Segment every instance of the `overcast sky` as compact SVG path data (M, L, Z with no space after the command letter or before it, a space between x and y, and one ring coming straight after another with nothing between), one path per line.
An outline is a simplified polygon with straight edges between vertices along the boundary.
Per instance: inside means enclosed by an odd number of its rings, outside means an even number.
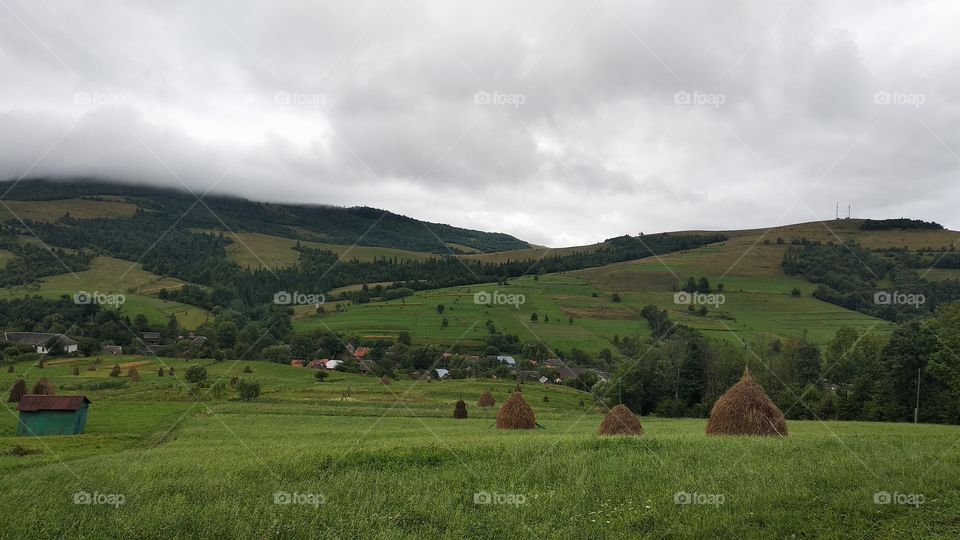
M0 177L86 175L235 194L258 200L373 206L427 220L512 234L531 242L555 246L587 243L618 235L685 229L762 227L834 217L834 203L852 204L854 217L919 217L959 230L960 110L960 2L694 1L461 2L435 1L266 2L202 1L50 2L0 0Z

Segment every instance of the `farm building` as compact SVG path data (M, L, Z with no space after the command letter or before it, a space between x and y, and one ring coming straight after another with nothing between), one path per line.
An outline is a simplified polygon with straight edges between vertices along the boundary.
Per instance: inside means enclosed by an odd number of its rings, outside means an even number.
M290 365L295 368L300 368L304 367L304 360L302 359L293 359L290 361Z
M328 361L328 359L320 359L318 360L312 360L306 364L306 368L313 369L318 369L325 368Z
M325 365L326 369L331 370L335 370L342 362L341 360L328 360Z
M441 368L438 368L434 370L438 379L442 379L441 380L450 378L449 370Z
M50 333L20 332L7 332L3 334L5 340L13 343L17 343L29 345L33 347L38 354L48 354L59 348L65 353L75 353L78 349L78 343L74 340L62 334Z
M110 355L114 356L122 354L122 346L110 345L104 345L103 348L103 354Z
M59 396L27 394L23 396L18 406L19 416L17 431L17 436L62 435L74 435L83 433L87 417L87 412L90 401L84 396Z
M514 358L510 356L501 355L496 357L497 361L500 363L505 363L511 367L515 366L516 362Z

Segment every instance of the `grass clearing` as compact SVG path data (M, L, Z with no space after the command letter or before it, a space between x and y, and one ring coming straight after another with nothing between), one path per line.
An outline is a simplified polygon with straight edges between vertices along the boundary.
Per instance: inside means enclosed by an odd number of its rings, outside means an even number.
M474 403L481 392L491 387L499 405L514 384L501 381L396 382L384 387L373 378L334 373L326 383L315 383L311 370L254 362L208 364L212 377L229 376L249 364L266 392L255 402L188 400L178 381L141 368L142 382L117 389L82 391L93 399L86 434L76 437L15 438L15 410L0 414L0 509L4 514L4 537L34 537L41 522L43 536L104 538L151 537L247 537L484 538L499 537L604 538L645 537L839 538L954 537L959 534L960 451L955 447L960 428L953 426L791 421L789 438L706 438L703 419L641 418L646 435L636 438L595 438L602 414L576 406L582 393L560 387L526 384L523 392L545 430L511 432L489 429L495 409L479 410ZM59 386L107 380L106 369L73 377L65 365L42 370ZM74 504L74 493L123 494L122 506ZM875 504L884 494L921 495L922 505ZM468 402L469 420L452 420L453 402L461 396ZM153 359L176 365L178 379L186 370L184 361ZM305 495L321 494L323 504L311 505ZM5 387L13 377L0 372ZM41 374L28 372L30 382Z
M6 207L0 209L0 221L17 220L16 219L51 222L56 222L67 214L76 219L119 218L127 218L133 216L137 208L135 204L113 200L97 200L77 198L45 201L6 201Z

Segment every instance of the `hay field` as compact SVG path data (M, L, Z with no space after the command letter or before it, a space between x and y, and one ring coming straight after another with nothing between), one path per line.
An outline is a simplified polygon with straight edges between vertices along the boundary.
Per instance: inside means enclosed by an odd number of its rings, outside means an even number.
M334 373L325 383L314 382L311 370L254 362L209 364L211 377L232 376L251 366L265 393L253 403L237 402L234 394L200 403L189 401L180 379L187 366L183 361L154 359L155 364L175 363L178 377L159 378L149 365L139 370L143 381L104 391L62 388L109 380L106 367L74 377L64 365L42 370L65 393L84 393L92 399L86 435L75 437L15 438L15 410L0 416L0 510L4 516L2 537L173 538L242 537L435 538L705 538L848 538L957 537L960 482L959 430L956 426L792 421L788 438L705 437L703 419L641 418L645 434L638 438L595 437L602 414L576 405L584 394L565 388L526 384L523 392L545 430L503 431L489 428L495 409L481 412L473 403L489 387L501 404L513 384L490 381L395 382L385 387L372 378ZM73 503L79 492L124 496L121 505ZM471 418L452 420L453 403L463 395ZM13 376L3 372L0 381L8 388ZM41 374L29 372L31 384Z
M68 213L76 219L115 218L127 218L133 216L137 208L135 204L116 200L96 200L76 198L46 201L5 201L5 206L0 205L0 221L17 220L17 219L38 221L55 222Z

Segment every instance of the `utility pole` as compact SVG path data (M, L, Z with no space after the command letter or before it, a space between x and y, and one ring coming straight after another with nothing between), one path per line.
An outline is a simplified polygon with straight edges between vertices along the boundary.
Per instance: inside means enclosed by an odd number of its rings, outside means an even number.
M921 368L918 368L917 389L915 409L914 420L914 424L918 423L919 400L920 396L920 384Z

